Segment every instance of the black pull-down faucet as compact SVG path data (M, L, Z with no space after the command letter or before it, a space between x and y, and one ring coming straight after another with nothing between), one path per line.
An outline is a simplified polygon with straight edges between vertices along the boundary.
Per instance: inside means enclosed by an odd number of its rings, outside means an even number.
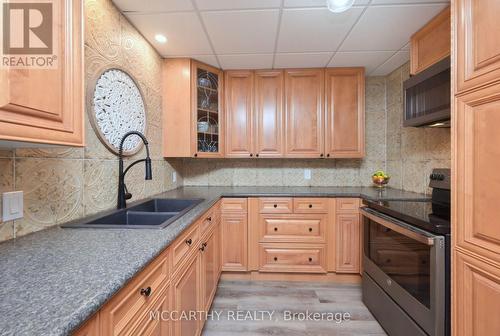
M137 131L131 131L126 133L121 140L119 148L119 176L118 189L117 208L120 209L126 208L126 200L131 198L133 196L128 191L124 180L125 176L129 169L138 163L145 162L145 180L152 180L152 165L149 152L148 142L145 136L141 133ZM132 163L124 170L123 153L123 146L125 141L127 137L133 135L139 136L142 140L145 146L146 150L146 158L135 161Z

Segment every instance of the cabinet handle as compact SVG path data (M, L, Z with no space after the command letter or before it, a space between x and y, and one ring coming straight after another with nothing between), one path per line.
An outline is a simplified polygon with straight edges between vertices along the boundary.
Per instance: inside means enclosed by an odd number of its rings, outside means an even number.
M279 259L276 257L274 257L274 261L277 261Z
M278 230L277 226L276 228L275 226L274 231L277 232Z
M324 156L323 152L321 155L320 153L320 157L324 157Z
M309 258L309 262L312 262L313 259L310 257Z
M309 208L312 208L314 206L311 204L309 204Z
M309 228L309 232L312 232L314 230L311 228Z
M197 157L199 155L196 153L195 152L194 157Z
M257 152L256 157L259 157L259 154Z
M330 154L327 154L327 157L330 157Z
M140 295L148 297L150 296L152 291L151 287L144 288L143 287L140 291Z
M254 154L250 153L250 157L253 157L253 155Z
M205 219L210 222L212 221L212 217L210 216Z
M272 205L275 207L273 208L277 208L277 204Z
M186 240L185 239L185 243L189 246L193 245L192 244L192 239L191 238Z
M203 243L199 249L200 251L204 252L205 250L205 246Z

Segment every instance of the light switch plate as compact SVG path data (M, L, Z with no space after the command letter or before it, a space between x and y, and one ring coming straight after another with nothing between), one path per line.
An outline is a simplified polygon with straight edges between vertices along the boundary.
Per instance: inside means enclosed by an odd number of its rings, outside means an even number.
M177 175L175 171L173 172L172 173L172 181L174 184L177 180Z
M310 180L311 178L311 170L309 169L305 169L304 172L304 179L306 180Z
M13 220L18 219L23 217L23 191L16 191L14 192L9 192L3 193L2 198L2 219L4 222Z

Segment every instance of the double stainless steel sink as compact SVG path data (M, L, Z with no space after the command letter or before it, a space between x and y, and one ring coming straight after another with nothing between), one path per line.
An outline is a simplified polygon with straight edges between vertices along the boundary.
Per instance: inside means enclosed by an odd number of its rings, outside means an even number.
M203 201L203 199L152 199L145 202L138 204L127 209L122 209L100 216L94 217L90 220L77 221L62 225L63 228L91 228L114 229L149 229L154 228L161 229L166 227L197 205Z

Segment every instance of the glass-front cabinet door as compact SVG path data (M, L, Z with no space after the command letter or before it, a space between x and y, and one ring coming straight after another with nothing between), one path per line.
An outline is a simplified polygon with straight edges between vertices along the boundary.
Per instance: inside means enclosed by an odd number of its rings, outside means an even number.
M193 137L194 157L223 157L223 129L222 124L223 120L222 115L223 111L222 106L222 98L221 94L223 77L221 71L215 68L196 62L192 62L193 66L192 73L194 76L193 80L194 98L193 124L195 137Z

